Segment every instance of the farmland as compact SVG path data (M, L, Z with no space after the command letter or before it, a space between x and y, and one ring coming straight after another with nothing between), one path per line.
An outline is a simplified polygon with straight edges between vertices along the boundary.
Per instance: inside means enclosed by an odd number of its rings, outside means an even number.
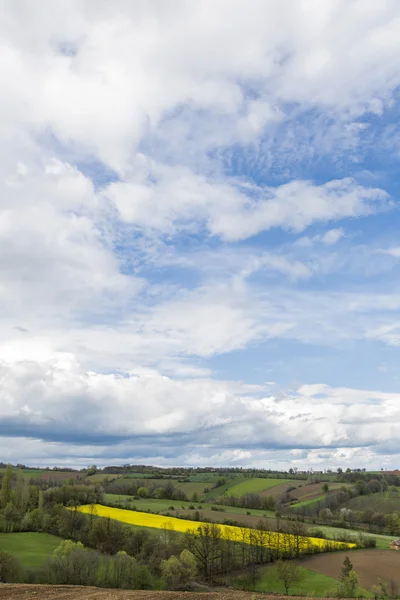
M381 493L359 496L348 501L345 506L353 510L364 510L368 508L378 511L382 513L400 512L400 494L391 492L381 492Z
M14 585L2 584L0 587L0 600L45 600L89 600L131 600L134 598L136 600L188 600L189 593L185 591L181 592L159 591L135 590L133 595L131 590L120 590L100 589L95 587L48 585ZM190 600L254 600L254 593L229 590L223 589L216 591L206 591L197 592L195 591L190 593ZM257 594L257 600L283 600L288 597L273 596L266 594Z
M379 579L386 581L393 580L400 585L400 553L395 551L375 550L359 550L351 554L351 560L355 569L359 576L361 585L368 589L377 584ZM345 553L340 552L329 555L321 555L300 559L299 564L303 567L311 569L328 576L335 578L339 576Z
M95 515L99 517L108 517L135 526L159 529L169 528L182 533L189 531L196 533L199 527L205 524L198 521L193 521L148 513L144 513L108 507L100 505L95 505ZM220 530L225 538L234 541L249 543L253 529L243 529L238 527L227 525L220 525ZM271 532L263 532L269 534L265 546L274 548L277 547L284 549L294 543L294 536L290 534ZM326 542L320 538L304 537L301 538L304 549L308 549L309 546L314 546L323 550ZM339 542L330 542L335 548L352 548L355 544L347 544ZM85 505L76 510L88 514L93 510L91 506Z
M8 552L18 557L24 567L29 568L34 568L42 565L62 541L58 537L44 533L21 532L19 533L0 533L0 550Z
M246 479L227 488L227 495L239 497L244 495L248 493L256 493L265 492L270 489L281 484L289 485L294 481L287 479L289 480L262 478L249 478L251 479Z

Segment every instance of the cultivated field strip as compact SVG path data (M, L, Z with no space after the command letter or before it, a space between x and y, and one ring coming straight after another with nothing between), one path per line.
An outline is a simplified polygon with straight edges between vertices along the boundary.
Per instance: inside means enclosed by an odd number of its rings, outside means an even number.
M328 545L336 549L346 549L355 547L355 544L327 540L318 538L302 536L272 531L259 530L222 524L217 524L223 536L228 541L260 545L285 552L295 548L300 553L307 553L311 547L316 547L322 550ZM149 513L127 510L100 505L84 505L75 509L86 514L93 514L98 517L110 518L130 525L158 529L168 528L183 533L190 531L196 534L200 526L210 524Z

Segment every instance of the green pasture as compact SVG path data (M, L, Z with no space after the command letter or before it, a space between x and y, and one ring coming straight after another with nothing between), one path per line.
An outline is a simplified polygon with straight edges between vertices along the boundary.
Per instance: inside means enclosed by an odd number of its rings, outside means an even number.
M329 591L335 589L338 585L338 581L334 578L330 577L309 569L299 567L302 577L301 582L289 590L289 595L303 595L311 597L326 597ZM274 565L260 568L260 580L252 587L252 591L267 593L285 594L285 589L278 577L276 565ZM232 581L235 587L240 585L240 578Z
M42 566L46 560L60 544L62 540L55 536L46 533L26 532L20 532L16 533L0 533L0 550L7 552L17 557L25 568L33 568Z
M355 497L348 501L344 506L353 510L364 510L371 507L374 510L385 514L395 512L400 512L400 493L396 493L389 491L385 492L381 492Z

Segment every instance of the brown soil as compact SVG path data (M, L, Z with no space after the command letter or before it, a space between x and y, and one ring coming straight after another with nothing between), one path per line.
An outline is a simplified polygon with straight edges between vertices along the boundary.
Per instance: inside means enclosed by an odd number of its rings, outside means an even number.
M300 501L309 500L317 498L325 495L323 488L324 483L317 483L313 484L304 485L290 492L290 496L293 498L296 498ZM341 488L343 484L339 483L335 483L329 485L330 492L336 491Z
M289 487L297 487L305 482L299 481L290 481L292 482L287 482L279 484L262 492L260 492L259 496L266 497L271 496L276 499L285 493Z
M273 596L260 593L231 591L227 590L215 592L180 592L121 590L102 589L91 587L69 586L29 585L20 584L9 585L0 583L0 600L7 600L120 600L265 600L271 599L278 600L284 600L285 597L274 595ZM297 600L294 596L290 600Z
M357 550L348 554L356 572L357 572L361 586L370 589L373 585L377 585L379 579L389 583L392 578L400 586L400 553L393 550ZM335 578L339 576L344 559L347 553L339 552L313 556L299 561L302 566Z

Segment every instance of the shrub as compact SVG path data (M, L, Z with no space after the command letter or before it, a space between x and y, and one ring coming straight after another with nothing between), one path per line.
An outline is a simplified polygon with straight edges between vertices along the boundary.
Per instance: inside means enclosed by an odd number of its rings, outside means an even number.
M20 563L18 559L12 555L6 552L0 550L0 582L3 583L11 582L12 583L18 582L21 576L22 568Z

